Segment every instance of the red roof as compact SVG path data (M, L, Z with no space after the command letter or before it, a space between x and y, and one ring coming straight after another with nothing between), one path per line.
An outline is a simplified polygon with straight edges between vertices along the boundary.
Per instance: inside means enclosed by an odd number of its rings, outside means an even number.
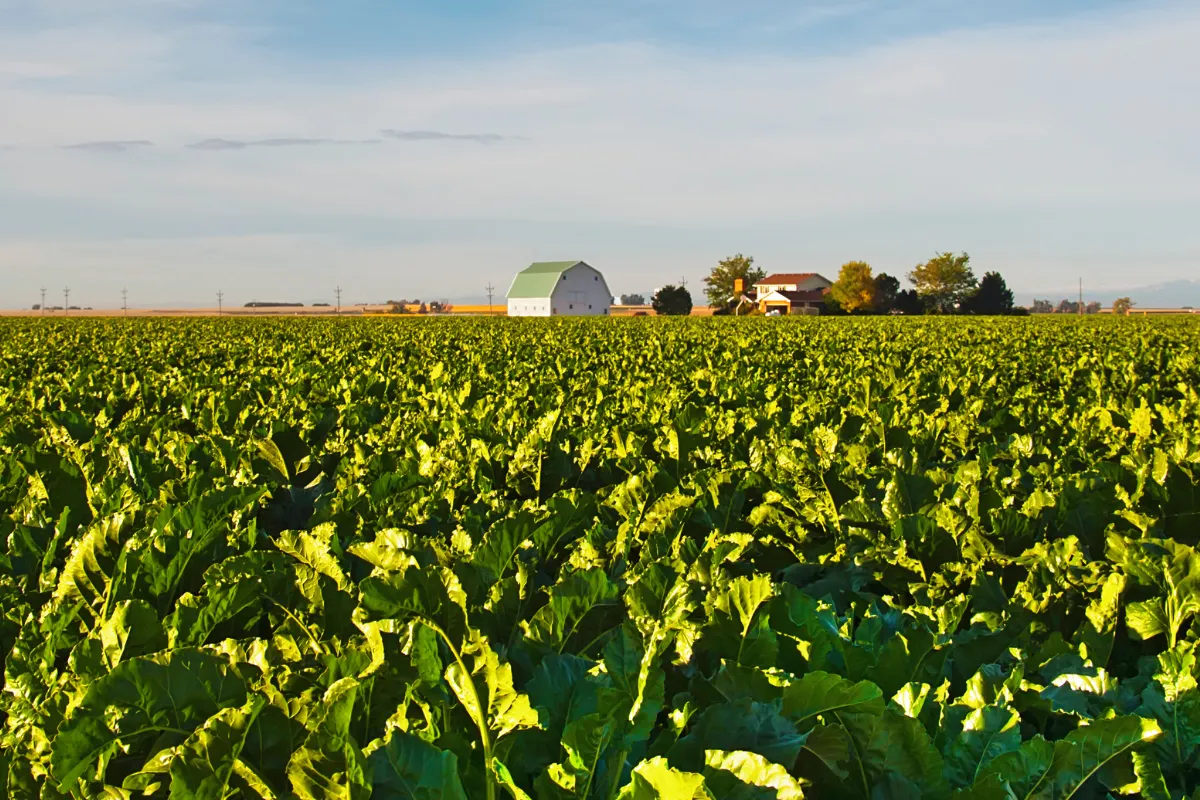
M808 279L815 277L821 277L816 273L779 273L771 275L756 283L755 286L764 285L783 285L798 284Z

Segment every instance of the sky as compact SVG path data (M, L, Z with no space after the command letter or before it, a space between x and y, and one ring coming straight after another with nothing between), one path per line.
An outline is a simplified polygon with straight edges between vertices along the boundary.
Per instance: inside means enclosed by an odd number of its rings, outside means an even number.
M534 260L584 259L603 271L614 293L640 291L685 279L694 290L719 258L743 252L769 271L835 273L851 259L900 277L939 251L968 252L976 272L999 270L1017 291L1072 293L1078 279L1096 291L1200 276L1200 2L1094 0L348 0L0 0L0 307L24 307L71 287L71 304L115 308L125 287L132 306L216 304L255 300L329 302L340 285L344 303L482 297L490 283L502 297L516 271Z

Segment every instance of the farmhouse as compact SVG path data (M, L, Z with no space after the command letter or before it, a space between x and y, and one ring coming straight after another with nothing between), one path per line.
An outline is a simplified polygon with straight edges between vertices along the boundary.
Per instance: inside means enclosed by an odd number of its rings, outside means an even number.
M778 273L770 275L754 285L756 292L756 301L762 313L801 314L818 315L824 303L825 297L833 283L817 273Z
M507 295L507 312L509 316L596 316L609 314L612 301L612 296L603 276L598 270L581 261L536 262L516 275Z

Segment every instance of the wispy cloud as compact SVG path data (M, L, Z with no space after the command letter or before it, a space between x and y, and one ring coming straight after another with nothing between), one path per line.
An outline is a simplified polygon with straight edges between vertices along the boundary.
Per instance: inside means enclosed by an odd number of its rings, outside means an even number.
M145 148L154 146L153 142L145 140L112 140L108 141L95 141L64 145L63 149L83 151L95 153L123 153L132 150Z
M258 140L234 140L219 138L211 138L187 145L188 149L207 151L239 150L263 147L272 148L322 146L329 145L372 145L382 143L379 139L348 140L321 138L277 138Z
M505 136L493 133L459 134L426 130L402 130L388 129L381 132L386 138L409 142L438 141L465 141L483 144L493 144L505 141L524 140L524 137Z

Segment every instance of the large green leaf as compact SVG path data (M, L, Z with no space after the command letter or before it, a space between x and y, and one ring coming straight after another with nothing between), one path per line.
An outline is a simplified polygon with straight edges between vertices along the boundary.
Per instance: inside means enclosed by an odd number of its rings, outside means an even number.
M178 748L170 766L170 791L172 799L223 800L230 794L230 782L233 776L250 727L265 703L265 698L256 695L250 697L244 705L238 708L225 708L216 713L199 728Z
M475 652L475 667L470 674L457 661L446 667L445 677L460 701L480 729L490 731L497 740L519 729L539 726L539 714L530 704L528 695L515 691L511 663L503 662L485 639L476 639L472 646ZM484 691L480 693L481 684Z
M1137 717L1118 717L1107 720L1101 720L1071 732L1063 739L1051 744L1039 736L1022 744L1018 750L998 757L988 765L981 776L981 781L993 775L1006 783L1012 796L1032 800L1043 798L1061 800L1072 797L1109 762L1160 735L1161 731L1157 724Z
M795 724L779 714L775 706L746 700L717 704L704 709L692 721L689 731L672 749L669 755L673 764L695 771L703 768L705 750L745 751L759 754L770 761L782 764L793 764L805 742L805 735L798 733Z
M294 793L302 800L364 800L372 795L366 759L350 732L353 710L357 698L358 684L353 678L344 678L331 685L322 699L318 718L303 746L293 753L288 763L287 774Z
M258 671L249 664L232 664L225 658L201 651L184 649L130 660L120 664L108 675L92 684L53 741L52 766L54 776L62 786L71 785L99 759L112 754L120 747L145 746L160 735L173 734L184 739L221 709L241 707L247 701L247 679Z
M982 772L984 767L997 757L1018 749L1021 745L1020 716L1015 710L1001 706L987 706L972 710L964 719L959 734L950 741L944 751L946 776L955 787L964 787L972 785Z
M833 712L852 711L873 714L882 714L884 707L883 692L875 685L866 681L855 683L833 674L817 671L806 674L799 680L788 685L783 691L782 714L799 725L803 725L814 717Z
M725 800L800 800L804 797L801 782L791 775L785 767L770 762L759 754L740 751L729 752L717 750L708 750L705 756L705 766L703 772L707 788L716 796Z
M536 787L540 798L575 798L585 800L592 796L600 768L600 762L616 733L616 723L608 714L592 713L571 721L563 730L562 747L567 757L563 762L553 764L539 777Z
M703 775L697 773L683 772L670 767L666 758L657 757L643 762L634 768L630 783L621 790L618 800L712 800L713 796L705 788Z
M524 547L532 545L534 533L537 527L536 521L532 515L526 512L498 522L491 527L472 556L471 562L483 571L490 583L497 582L515 569L515 562L520 552Z
M778 651L777 635L770 625L769 602L774 595L774 587L769 577L759 575L752 577L740 577L731 581L714 599L715 619L705 631L702 647L704 651L724 657L738 664L767 668L775 665Z
M51 607L78 602L90 611L94 618L103 619L106 615L106 607L113 599L110 591L112 583L116 578L123 543L129 534L129 520L124 514L96 522L78 539L61 571L51 599Z
M537 611L528 623L522 623L526 639L562 653L570 641L583 647L592 642L607 628L603 626L606 608L617 606L618 590L602 569L595 568L571 574L551 588L549 602Z
M457 757L451 752L441 750L409 734L393 732L382 747L373 752L367 759L367 767L372 778L373 790L371 797L380 800L466 800L466 795L459 777Z

